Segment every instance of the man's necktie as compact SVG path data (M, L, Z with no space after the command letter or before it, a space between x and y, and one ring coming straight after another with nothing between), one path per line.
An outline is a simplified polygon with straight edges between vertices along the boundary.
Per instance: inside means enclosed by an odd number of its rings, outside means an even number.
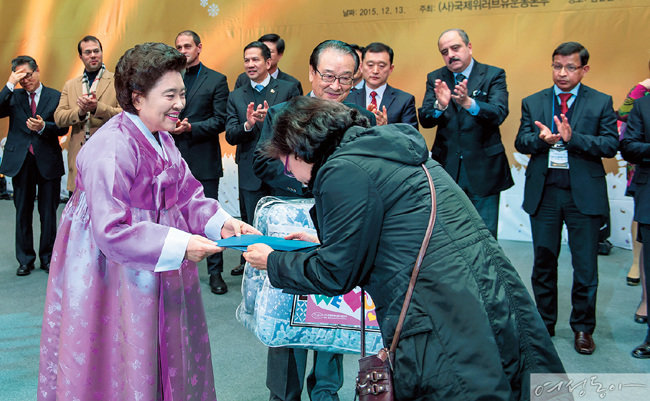
M464 81L467 78L462 74L457 74L455 78L456 82L456 86L457 85Z
M265 87L261 84L257 84L256 83L255 88L258 92L261 92L264 88Z
M375 91L370 92L370 94L372 98L370 103L375 106L375 110L378 109L377 104L376 98L377 94Z
M36 108L35 97L36 93L35 92L31 92L33 93L30 93L30 106L32 114L32 117L35 117L36 113ZM32 145L30 142L29 151L32 155L34 154L34 150Z
M560 93L558 96L560 97L561 105L561 113L565 115L568 111L568 100L571 98L572 94L570 93Z

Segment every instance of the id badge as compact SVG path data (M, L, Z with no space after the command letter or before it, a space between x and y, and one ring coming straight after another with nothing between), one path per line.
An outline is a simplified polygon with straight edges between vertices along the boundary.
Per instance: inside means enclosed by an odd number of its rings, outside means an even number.
M561 169L569 169L568 153L566 149L563 144L555 144L549 151L548 168Z

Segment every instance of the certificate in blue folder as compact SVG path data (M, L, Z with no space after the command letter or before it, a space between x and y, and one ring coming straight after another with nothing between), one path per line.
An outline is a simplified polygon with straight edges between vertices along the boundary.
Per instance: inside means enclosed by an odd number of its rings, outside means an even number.
M308 251L316 248L320 246L320 244L306 241L296 240L287 240L283 238L259 235L242 235L238 237L234 236L229 238L223 239L216 241L216 245L222 247L230 248L242 251L246 251L247 247L252 244L259 243L263 243L268 245L275 250L284 251Z

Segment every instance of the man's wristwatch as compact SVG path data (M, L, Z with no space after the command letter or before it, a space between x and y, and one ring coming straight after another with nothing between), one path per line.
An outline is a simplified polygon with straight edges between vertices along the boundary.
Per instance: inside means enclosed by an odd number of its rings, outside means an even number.
M437 99L436 100L434 104L434 107L435 109L440 111L443 112L447 109L448 105L443 108L440 105Z

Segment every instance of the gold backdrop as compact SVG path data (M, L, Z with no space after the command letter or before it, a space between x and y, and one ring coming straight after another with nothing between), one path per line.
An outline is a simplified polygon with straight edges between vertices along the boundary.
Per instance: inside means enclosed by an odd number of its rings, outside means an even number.
M498 66L506 69L510 100L510 115L501 127L510 162L515 169L521 167L515 157L513 144L519 122L521 98L551 85L551 53L559 43L571 40L580 42L591 52L590 69L583 82L613 96L615 107L619 106L629 89L636 83L648 76L650 0L459 0L343 1L270 0L262 1L230 0L1 0L0 5L0 81L9 75L11 58L26 53L36 59L41 69L41 78L45 85L60 89L67 79L81 74L83 67L78 57L76 47L78 40L88 33L99 37L103 43L105 63L111 72L122 52L136 44L147 41L160 41L172 44L178 31L193 29L202 37L203 49L201 59L206 65L227 75L231 89L238 74L243 70L242 51L244 45L265 33L276 32L286 40L287 46L280 68L299 78L308 91L308 57L314 46L323 40L336 39L363 45L373 41L385 42L395 49L395 69L390 79L392 85L415 95L418 107L424 95L426 74L443 64L437 49L437 38L442 30L457 27L465 29L473 45L474 57L481 62ZM607 171L616 174L620 167L617 159L606 160ZM230 157L235 150L222 140L223 155ZM422 130L429 144L433 142L434 130ZM0 123L0 137L6 136L7 122L4 118Z

